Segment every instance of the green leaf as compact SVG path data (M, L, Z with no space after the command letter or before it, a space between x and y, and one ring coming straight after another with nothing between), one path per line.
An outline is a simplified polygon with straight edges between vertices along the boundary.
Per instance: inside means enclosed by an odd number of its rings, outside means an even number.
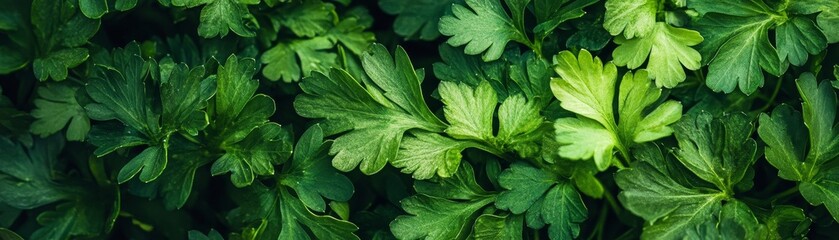
M363 67L370 81L363 84L344 71L333 69L326 75L315 73L310 77L301 82L300 86L304 93L297 96L294 104L298 114L308 118L324 118L324 132L328 135L334 135L341 132L347 132L337 137L330 150L330 154L334 156L332 165L339 170L348 172L360 164L360 170L366 174L373 174L382 169L387 162L396 159L400 143L406 130L419 129L436 132L440 132L446 127L427 107L420 88L421 79L413 68L404 50L398 47L394 59L382 45L376 45L363 55Z
M512 239L510 240L518 239L522 239L522 223L523 219L521 215L506 215L502 216L489 214L483 214L476 219L473 231L470 236L471 237L477 240Z
M150 146L129 161L118 173L117 180L121 183L127 182L129 180L139 173L141 181L146 182L151 182L161 175L168 163L168 149L160 146Z
M779 206L775 206L771 214L766 221L766 224L768 229L769 237L777 238L784 238L805 236L809 228L800 228L800 226L809 224L810 219L805 215L804 211L800 208L787 205L781 205Z
M61 162L57 159L64 146L63 138L59 135L54 135L45 139L36 138L29 148L4 137L0 138L0 150L4 153L0 158L0 201L13 207L21 209L31 209L53 203L57 203L56 207L51 207L37 216L37 222L42 226L34 231L29 238L36 239L68 239L72 237L97 237L109 232L115 221L120 208L119 193L118 188L102 187L79 178L69 178L60 174L65 172Z
M99 29L100 21L87 18L79 11L76 0L61 0L57 1L47 0L34 0L32 2L30 18L35 39L27 40L19 39L25 41L30 41L33 45L30 49L36 49L33 64L34 75L43 82L49 78L59 81L66 79L68 74L68 69L78 66L88 58L88 50L80 47L88 42Z
M313 37L325 33L331 27L335 13L335 9L334 5L320 1L303 1L303 2L284 8L279 17L281 24L289 28L295 35L303 37Z
M839 184L839 169L835 164L839 151L839 129L835 124L837 104L836 99L836 94L827 81L819 84L811 73L804 73L796 82L802 100L802 108L803 112L801 118L791 107L784 105L777 107L770 115L761 113L758 131L761 138L767 144L766 155L768 162L779 170L779 177L789 180L800 182L799 190L803 197L814 206L824 204L830 212L834 219L839 219Z
M751 94L764 84L763 70L777 76L783 73L781 65L781 60L776 49L772 45L769 40L768 32L779 16L761 1L749 1L739 0L725 5L719 4L715 1L691 1L690 7L705 15L696 22L697 29L706 40L698 48L703 57L703 64L709 64L708 74L706 80L708 87L715 91L729 93L737 87L745 94Z
M291 154L290 136L279 124L273 123L268 123L255 128L243 139L235 143L222 145L222 149L226 152L212 165L211 172L213 176L230 172L233 185L237 187L243 187L251 184L256 176L269 175L274 175L274 166L283 163Z
M353 233L359 229L352 223L326 215L316 215L309 210L300 199L294 197L284 185L279 185L274 189L270 189L258 181L248 187L240 189L232 195L239 206L231 211L227 216L228 221L239 227L245 227L253 223L263 222L255 229L247 228L254 231L255 239L360 239Z
M87 49L81 48L74 48L70 49L64 49L52 52L48 55L34 59L33 68L35 71L35 75L39 80L44 81L50 78L57 80L63 80L67 78L68 74L68 69L75 67L88 59L89 55Z
M656 140L670 135L672 131L669 125L679 120L682 110L681 103L672 100L666 101L657 106L653 105L661 95L661 90L652 85L648 79L646 70L625 74L615 95L615 89L617 73L615 65L611 63L603 65L598 57L592 57L588 51L582 50L578 57L567 51L560 52L554 60L559 78L554 78L551 83L551 89L563 108L578 115L576 118L562 118L555 121L556 139L560 145L559 154L564 157L572 159L588 159L593 157L598 169L603 171L614 162L613 150L617 149L624 158L628 157L629 148L636 144ZM616 96L618 99L616 116L614 109Z
M0 156L0 194L0 201L18 209L31 209L64 199L69 199L73 195L53 180L54 176L50 169L57 164L57 156L63 146L61 139L37 140L35 145L28 148L3 136L0 140L0 152L5 153Z
M252 183L256 176L274 175L274 166L283 162L291 155L290 135L278 124L267 121L275 113L275 103L270 97L260 94L254 95L258 86L258 81L252 78L256 70L255 60L250 58L240 58L232 54L223 65L219 66L218 70L214 120L207 129L214 133L215 140L224 153L212 166L211 171L213 175L217 175L231 172L231 180L236 187L243 187Z
M787 60L792 64L796 66L801 66L805 64L810 55L815 55L824 50L827 46L827 41L825 37L813 21L804 17L794 17L783 23L776 28L776 34L775 38L778 46L778 54L781 60Z
M598 2L598 0L586 0L564 1L558 2L550 0L534 0L534 4L533 11L536 16L538 23L533 30L539 39L543 39L551 34L561 24L571 19L579 18L586 14L585 8Z
M188 233L188 239L191 240L224 240L223 236L217 231L215 229L211 229L208 233L209 234L205 235L199 231L195 230L190 230Z
M725 193L714 190L706 190L694 189L679 183L661 170L666 167L664 158L656 147L646 147L636 151L636 157L640 161L633 164L631 168L624 169L617 172L615 181L622 190L618 196L620 201L626 209L648 221L640 238L651 239L674 239L690 235L700 235L696 232L699 226L713 220L713 216L718 213L722 207L721 201L726 198Z
M402 140L399 151L396 158L390 162L395 168L400 168L403 173L411 174L414 179L422 180L431 178L435 176L445 177L451 177L458 169L461 159L461 151L468 147L476 145L473 143L460 141L439 135L435 133L430 133L417 131L404 137Z
M671 159L666 159L656 145L646 145L636 151L635 156L640 162L633 163L631 168L620 170L616 175L616 183L622 190L618 197L625 207L648 222L643 231L641 238L662 239L672 239L687 236L701 236L716 235L728 239L747 239L758 238L758 229L762 228L748 206L734 199L733 186L742 180L757 157L757 143L750 138L753 129L749 118L744 114L724 114L717 118L707 111L689 115L675 126L679 148L672 151L673 155L678 160L679 166ZM705 187L706 183L712 183L715 187Z
M672 88L686 79L683 67L692 70L699 70L701 57L699 53L691 47L702 42L703 38L698 32L686 29L672 27L659 21L646 37L628 39L618 36L615 41L619 46L613 52L614 63L619 66L626 66L631 69L639 68L644 62L648 62L646 68L650 78L656 79L656 85L660 87Z
M87 17L91 19L99 19L103 17L106 13L110 12L109 6L113 6L116 10L121 11L127 11L133 9L137 4L137 0L79 0L78 2L79 8L83 14Z
M30 132L43 137L53 134L67 127L66 138L71 141L83 141L90 129L90 121L85 111L76 100L76 88L60 84L38 87L37 93L40 97L34 101L36 107L31 113L37 120L30 125Z
M511 19L499 0L465 0L467 7L459 4L452 4L452 13L440 18L439 27L440 34L451 37L446 42L455 47L466 45L464 52L470 55L476 55L484 53L482 59L487 62L500 59L506 45L510 41L516 41L522 43L529 43L530 41L525 34L524 29L518 28L515 22L524 20L519 18ZM518 10L511 6L513 17L522 16L524 7L529 0L525 0ZM510 3L521 0L511 0Z
M390 230L396 238L403 239L457 239L467 237L471 231L476 220L482 209L494 201L494 194L488 192L476 183L473 170L469 162L463 162L455 175L449 178L442 178L435 182L423 181L416 181L414 186L418 194L400 201L403 209L409 215L403 215L398 217L390 223Z
M475 173L472 165L467 162L462 162L454 175L448 178L439 178L428 181L414 181L414 188L417 193L433 197L457 200L470 200L491 197L493 194L485 190L477 183Z
M741 181L749 168L759 156L757 152L757 143L750 137L754 129L750 119L744 114L727 114L715 119L710 112L702 112L695 115L691 115L674 125L680 149L673 152L675 156L683 165L697 176L729 194L733 194L733 186Z
M499 128L497 136L498 140L505 143L513 145L535 141L534 138L539 138L542 132L537 130L543 125L545 119L541 116L539 107L535 101L526 101L524 96L519 95L515 95L508 98L499 106L498 113Z
M440 34L438 30L438 23L440 18L448 13L452 4L459 1L453 0L378 0L378 6L386 13L392 15L397 15L393 23L393 29L396 34L408 38L418 38L422 40L435 40Z
M295 153L293 159L287 167L285 171L280 176L280 183L293 188L300 200L308 208L318 212L323 212L327 209L323 198L338 201L345 202L349 200L353 193L353 186L349 179L336 171L331 166L329 160L328 150L330 146L329 142L324 143L323 137L323 133L319 125L314 125L304 132L297 144Z
M200 109L206 106L207 101L215 92L213 79L210 78L204 79L205 73L204 67L202 66L190 69L184 62L176 65L160 78L160 95L162 102L162 115L161 124L165 127L176 129L183 129L191 135L196 135L198 130L200 130L207 126L208 122L204 116L205 112ZM193 126L190 118L197 115L202 119L197 126Z
M788 7L788 12L796 14L807 15L817 13L816 21L821 31L824 35L829 43L834 43L839 42L839 24L839 7L830 0L806 0L802 1L792 1Z
M443 81L439 86L438 91L445 106L443 110L446 119L450 125L446 128L445 132L452 137L459 139L488 140L492 138L493 134L493 118L495 111L497 100L495 92L487 81L480 82L475 90L465 83L455 83Z
M337 64L337 54L325 51L333 48L333 44L327 37L318 37L314 38L294 41L290 43L278 43L273 47L265 52L259 60L266 65L263 71L263 75L270 80L274 81L279 80L286 82L291 82L299 80L303 76L310 76L312 71L325 72L328 68Z
M107 0L79 0L79 7L82 13L89 18L96 19L101 18L104 14L108 12L108 4Z
M626 39L641 38L647 37L656 27L656 14L658 11L658 1L654 0L607 0L605 4L606 10L605 20L603 26L611 35L616 36L622 33Z
M208 38L212 38L217 36L224 37L231 31L242 37L253 37L257 35L255 30L259 28L253 16L248 9L248 5L253 5L259 3L259 1L241 0L171 0L172 5L179 7L186 7L190 8L204 5L201 11L200 20L200 24L198 28L198 33L201 37Z
M446 199L422 195L417 195L401 201L402 208L410 215L405 215L397 217L390 225L391 230L397 238L410 239L453 239L462 238L468 235L470 230L470 222L474 220L477 216L475 216L478 210L491 203L492 198L484 198L466 202L458 202Z
M458 83L462 82L474 87L484 81L492 82L502 82L505 78L504 73L505 65L502 61L484 62L478 57L465 54L462 51L447 44L440 44L438 49L442 62L434 63L433 67L434 75L442 81L445 81ZM497 93L502 91L493 84L493 87Z
M499 185L508 190L500 193L497 198L496 205L499 209L507 209L516 214L521 214L527 212L528 226L535 228L541 228L541 223L549 224L548 232L551 239L571 239L577 237L580 232L580 225L587 217L587 210L579 194L571 184L544 170L535 168L526 164L514 163L499 176ZM536 221L533 219L541 219Z

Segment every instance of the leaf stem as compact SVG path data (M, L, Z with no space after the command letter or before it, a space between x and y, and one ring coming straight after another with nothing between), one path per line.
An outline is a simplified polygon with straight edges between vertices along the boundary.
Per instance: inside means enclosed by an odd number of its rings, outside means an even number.
M612 195L610 191L607 191L603 193L604 197L604 198L614 211L616 215L619 215L621 211L621 209L617 202Z
M765 111L770 107L771 107L775 100L780 90L783 79L782 77L778 77L773 91L772 94L765 105L758 109L757 112L760 113Z
M799 188L797 184L795 187L791 188L772 196L772 197L769 198L769 202L773 202L779 199L787 197L798 192Z

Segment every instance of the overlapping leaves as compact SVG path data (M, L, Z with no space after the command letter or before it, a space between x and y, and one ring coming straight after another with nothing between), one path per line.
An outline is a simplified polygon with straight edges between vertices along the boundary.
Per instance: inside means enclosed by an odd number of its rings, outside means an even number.
M587 50L582 50L577 57L569 51L560 52L554 59L559 77L552 80L551 89L563 108L579 116L572 118L560 118L555 121L556 141L560 144L559 155L571 159L594 159L597 168L602 171L615 163L614 153L619 152L626 161L630 156L630 148L640 143L656 140L670 135L673 131L669 125L679 120L682 110L681 103L670 100L666 101L649 111L645 110L657 102L662 90L652 85L648 79L646 70L625 74L618 87L616 66L610 62L604 65L598 57L593 57ZM618 107L616 112L614 106Z

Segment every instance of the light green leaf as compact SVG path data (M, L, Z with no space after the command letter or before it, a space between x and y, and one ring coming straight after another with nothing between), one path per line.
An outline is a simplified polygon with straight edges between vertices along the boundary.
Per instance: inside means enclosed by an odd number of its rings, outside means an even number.
M644 62L648 62L646 67L650 78L656 79L656 86L672 88L684 80L686 76L683 67L692 70L699 70L701 57L699 53L690 47L701 43L703 39L698 32L686 29L672 27L662 22L658 22L650 33L645 37L640 37L627 40L621 36L615 37L615 42L620 45L612 53L616 66L626 66L631 69L639 68Z
M458 139L489 140L493 137L493 118L495 111L497 100L495 92L487 81L481 81L475 89L464 83L455 83L443 81L439 86L438 91L445 106L443 110L446 119L450 124L445 131L448 135Z
M414 188L417 193L434 197L458 200L467 200L483 198L492 196L492 193L485 190L476 182L474 168L467 162L461 162L460 166L453 176L446 178L440 178L427 181L414 181Z
M654 0L607 0L605 4L606 9L606 13L603 26L611 35L616 36L622 33L626 39L640 38L647 37L656 27L656 14L658 10L658 1Z
M448 138L435 133L421 132L417 131L403 138L400 148L396 158L391 163L395 168L400 168L403 173L412 174L414 179L422 180L431 178L436 175L442 177L451 177L458 169L461 160L461 156L460 152L473 144Z
M561 145L558 150L559 155L567 158L576 160L589 159L593 159L598 169L602 171L609 167L612 163L614 149L618 140L616 140L611 132L598 123L592 120L583 118L563 118L555 120L554 126L556 133L556 141Z
M617 73L615 65L611 63L602 64L598 57L592 57L588 51L582 50L578 57L567 51L560 52L553 61L557 63L555 69L560 76L551 80L551 88L561 107L578 115L577 118L566 118L555 120L556 140L561 145L559 151L561 156L573 159L587 159L593 156L599 170L604 170L613 163L613 148L626 158L630 148L636 144L656 140L670 135L672 131L669 125L679 120L682 110L681 103L670 100L655 106L661 94L661 90L652 85L647 76L647 72L642 70L635 73L627 73L621 80L617 95L615 89ZM616 116L613 105L618 107ZM614 105L615 97L619 102Z
M312 71L326 72L328 67L336 65L336 61L337 55L333 53L324 51L333 48L333 43L324 37L316 37L316 38L294 41L288 44L283 43L279 43L264 53L259 60L266 65L263 71L263 75L270 80L274 81L282 79L285 82L291 82L299 80L303 76L309 76Z

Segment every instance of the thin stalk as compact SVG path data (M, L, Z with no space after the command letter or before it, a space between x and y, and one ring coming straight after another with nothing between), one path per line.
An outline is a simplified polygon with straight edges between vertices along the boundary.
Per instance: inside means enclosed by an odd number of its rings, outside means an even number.
M798 192L798 186L796 185L795 187L788 189L769 198L769 202L773 202L779 199L787 197Z
M777 96L781 87L782 81L783 83L783 79L782 77L778 77L773 91L772 94L769 99L768 99L766 104L756 111L759 113L763 112L770 108L775 101L775 99Z

